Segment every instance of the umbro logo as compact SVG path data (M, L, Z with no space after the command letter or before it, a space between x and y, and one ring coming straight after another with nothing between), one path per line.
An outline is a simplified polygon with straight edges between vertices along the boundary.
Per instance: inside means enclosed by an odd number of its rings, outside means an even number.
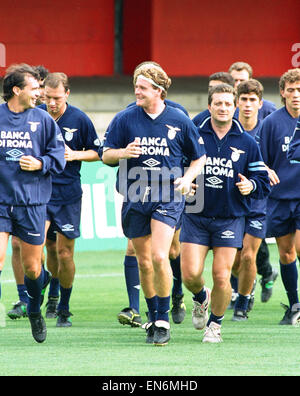
M252 222L251 220L249 226L255 228L259 230L262 230L263 225L262 224L260 221L256 220L252 220Z
M226 239L234 239L235 237L235 233L233 231L227 230L223 232L222 231L221 238Z
M151 168L153 168L160 164L160 162L152 158L150 158L142 162L146 165Z
M62 226L62 231L66 232L70 232L74 231L74 225L70 224L66 224Z
M205 186L208 187L212 188L221 189L223 188L223 180L215 176L212 176L206 179L206 181Z
M207 177L207 181L212 184L215 185L219 184L223 182L222 180L215 176L213 176L208 178Z
M19 161L20 157L24 155L25 154L21 151L17 149L13 149L6 152L6 153L8 156L6 158L7 161Z

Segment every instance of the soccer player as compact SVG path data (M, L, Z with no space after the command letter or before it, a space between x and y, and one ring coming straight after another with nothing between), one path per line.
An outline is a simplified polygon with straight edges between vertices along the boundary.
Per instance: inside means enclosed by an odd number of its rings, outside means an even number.
M211 114L200 126L198 130L204 142L207 155L204 179L204 206L202 211L195 213L184 212L180 237L181 245L181 256L182 276L184 284L193 294L193 304L192 319L195 329L206 329L202 342L217 343L222 342L221 331L221 326L224 314L231 297L231 290L230 277L237 249L242 247L245 224L245 216L250 212L249 197L258 198L264 198L269 192L269 178L260 153L258 145L250 135L244 132L240 124L233 117L235 109L235 91L233 87L227 84L219 84L209 90L208 99L208 108ZM213 284L212 292L206 286L202 275L207 254L210 248L213 249L213 262L212 266ZM211 299L211 312L208 318L208 307Z
M266 211L267 199L258 200L250 198L251 202L250 208L251 212L245 217L245 232L243 240L243 247L237 253L232 271L238 279L238 297L235 303L234 313L232 319L234 321L242 321L248 319L247 311L251 293L256 277L256 256L262 240L265 236L266 232ZM254 79L250 79L241 82L237 87L237 105L239 108L239 120L245 131L254 138L262 122L258 117L258 112L262 105L263 86L260 82ZM275 269L270 275L269 281L275 282L278 273ZM275 179L274 184L277 184Z
M259 280L262 288L261 293L261 301L266 302L270 299L274 282L273 278L275 274L269 259L270 256L268 246L264 238L258 250L256 261L258 273L263 277ZM241 82L248 81L253 75L253 69L248 63L239 61L234 63L230 66L228 71L233 78L235 87L236 89ZM271 102L265 99L262 99L262 106L258 112L258 118L261 120L276 110L276 106ZM229 307L233 309L238 295L238 283L233 274L231 278L232 290L232 298ZM256 280L255 280L248 307L249 311L251 310L254 304L254 299ZM234 115L235 119L239 119L239 107L237 107Z
M124 234L132 240L139 266L141 284L149 311L149 322L146 329L147 334L146 342L161 345L167 344L170 338L169 310L172 273L168 257L176 225L184 208L184 202L181 194L188 194L191 188L192 182L200 172L205 162L205 150L199 139L195 126L184 114L164 103L171 81L163 69L150 65L134 75L134 86L136 98L136 105L118 113L110 124L104 145L103 162L107 164L119 164L117 188L124 196L122 211L122 223ZM183 158L184 154L192 163L183 175Z
M59 127L65 143L65 158L67 162L65 169L62 173L53 177L52 182L52 194L47 207L47 223L50 227L47 233L46 245L47 253L47 266L56 281L56 285L50 286L46 317L57 317L56 327L70 327L72 323L70 317L72 315L69 309L69 305L75 273L74 253L75 239L80 236L80 224L82 191L80 177L80 172L82 161L99 161L98 151L100 142L92 122L85 113L67 102L70 92L68 78L64 73L50 73L45 80L45 98L46 104L40 106L49 113ZM58 290L60 294L60 299L58 303Z
M12 253L12 266L17 286L17 290L19 299L13 306L11 310L6 313L12 319L17 319L27 316L27 312L28 296L24 282L24 272L21 261L21 253L20 251L21 247L20 242L18 238L13 235L11 239ZM44 103L45 98L44 95L44 81L49 72L43 65L39 65L33 67L39 76L39 91L40 95L36 102L36 106ZM42 265L44 264L45 258L44 251L42 254ZM41 292L44 293L45 289ZM43 301L43 295L42 298Z
M41 267L42 252L45 235L46 207L51 195L51 184L52 176L63 171L65 165L63 140L59 129L49 115L40 109L35 108L36 102L39 96L39 76L31 66L25 64L13 65L7 69L3 82L3 98L6 103L0 105L0 119L2 135L2 143L0 151L2 165L0 169L1 190L0 245L0 273L3 267L9 236L11 234L19 238L21 246L21 257L25 275L25 284L29 298L27 308L27 313L30 321L33 338L40 343L45 341L47 332L45 322L40 311L41 292L50 279L50 274Z
M230 73L234 80L235 84L234 83L235 89L242 81L246 81L253 77L253 69L248 63L239 61L234 63L229 67L228 73L229 72ZM263 119L268 115L275 111L277 109L276 108L275 104L265 99L264 98L262 102L262 106L259 110L258 117L259 119ZM236 110L235 117L238 118L238 107Z
M133 327L138 327L142 325L142 321L140 313L140 301L139 297L140 285L138 264L133 246L131 240L128 240L124 261L124 270L127 293L129 302L129 306L121 310L118 315L119 322L124 325L129 325ZM170 263L173 275L172 302L171 314L173 322L179 324L183 322L186 312L186 307L184 303L184 296L182 288L182 284L180 264L180 249L179 236L181 221L176 227L169 254ZM134 75L144 68L151 66L161 68L159 64L153 61L145 61L136 66L134 71ZM184 107L177 103L167 99L163 101L168 105L175 108L189 116L188 112ZM129 107L137 104L133 101L128 107ZM230 79L232 77L227 73ZM102 153L100 155L102 158Z
M285 311L284 318L280 321L280 325L294 325L300 322L300 307L298 293L298 272L296 263L297 255L300 256L300 191L297 182L300 176L300 164L288 160L287 155L288 148L300 114L300 68L289 70L280 77L279 84L280 93L284 106L264 119L258 135L260 147L265 164L278 176L280 183L272 187L267 203L267 236L275 237L279 253L281 277L288 297L289 305L284 305Z

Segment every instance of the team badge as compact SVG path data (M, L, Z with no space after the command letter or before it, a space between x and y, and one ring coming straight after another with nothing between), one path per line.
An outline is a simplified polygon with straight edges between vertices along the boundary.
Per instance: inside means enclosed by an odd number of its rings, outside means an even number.
M39 122L29 122L31 121L27 122L30 124L30 128L31 132L36 132L37 130L37 126L41 123Z
M180 128L171 126L166 124L166 125L168 129L168 137L171 141L172 140L175 138L177 131L178 133L181 129Z
M237 162L239 160L240 156L240 154L244 154L246 152L233 147L230 147L233 152L232 151L231 158L233 162Z
M67 127L63 127L64 130L66 131L65 136L65 140L67 141L71 141L73 137L73 133L77 131L79 129L72 129Z

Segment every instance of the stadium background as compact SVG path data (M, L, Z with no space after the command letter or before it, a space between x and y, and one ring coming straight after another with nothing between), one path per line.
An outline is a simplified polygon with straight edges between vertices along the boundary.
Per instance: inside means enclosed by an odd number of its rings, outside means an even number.
M70 77L71 87L70 103L84 110L92 119L100 138L115 113L121 110L134 100L131 77L134 67L142 61L151 59L161 64L172 78L173 82L167 97L184 105L192 116L206 108L207 98L207 76L218 71L226 71L233 62L241 60L250 63L254 70L254 76L262 82L265 88L265 98L271 100L279 107L278 80L281 74L291 68L300 66L300 0L246 0L242 2L235 0L222 1L176 0L69 0L62 1L12 0L1 5L0 22L0 76L4 76L5 68L11 64L23 62L33 65L42 64L52 72L63 71ZM119 220L120 198L113 190L115 171L98 163L83 164L82 177L83 188L82 235L76 245L77 250L93 250L124 249L126 245Z

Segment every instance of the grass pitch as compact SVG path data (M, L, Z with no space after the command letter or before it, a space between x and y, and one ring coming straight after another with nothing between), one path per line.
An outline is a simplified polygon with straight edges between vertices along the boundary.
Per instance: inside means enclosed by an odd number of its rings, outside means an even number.
M120 325L117 319L118 312L128 305L123 269L123 252L76 252L76 278L73 290L70 309L74 315L72 328L56 328L56 319L46 319L48 332L47 340L42 344L38 344L32 339L28 318L12 321L7 317L5 327L0 328L0 360L1 374L5 376L171 376L275 376L299 375L300 357L297 351L300 341L300 328L277 325L284 313L279 302L288 303L279 275L275 284L273 296L268 303L260 303L261 286L257 284L255 304L246 323L231 322L232 311L227 311L222 326L223 343L215 345L202 343L202 331L195 331L191 322L191 295L185 288L185 300L187 308L187 314L183 323L179 325L171 324L171 340L167 346L161 347L145 344L145 330ZM13 302L18 300L9 256L2 274L2 302L8 312ZM211 256L208 257L205 274L208 286L212 286L211 279ZM278 256L276 246L271 245L270 250L273 265L278 269ZM145 321L146 305L141 291L141 313Z

